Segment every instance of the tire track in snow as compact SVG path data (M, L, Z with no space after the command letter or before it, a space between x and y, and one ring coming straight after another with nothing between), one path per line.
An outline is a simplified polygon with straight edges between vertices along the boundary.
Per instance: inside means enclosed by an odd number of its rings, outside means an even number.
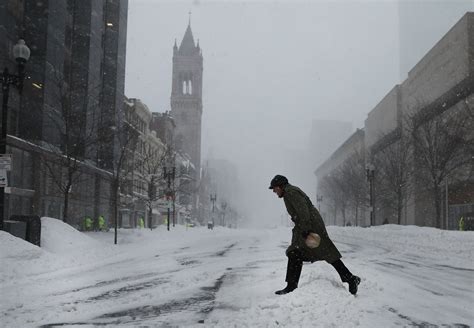
M213 285L201 287L198 292L189 298L179 299L158 305L147 305L109 313L96 317L89 321L75 322L65 322L53 323L40 326L40 328L50 328L55 327L80 325L105 326L113 326L126 325L132 323L140 325L153 320L154 324L171 324L166 321L166 317L173 314L181 312L193 312L199 317L198 322L203 324L207 315L214 310L216 295L220 289L226 277L225 273L217 279ZM163 320L155 320L161 317Z
M39 328L70 326L81 326L85 325L100 326L116 326L134 324L146 326L151 320L154 324L158 324L166 326L176 324L173 322L168 322L166 318L180 312L190 312L197 316L197 323L204 323L207 315L213 311L216 305L215 303L216 295L220 289L224 281L228 275L224 272L212 285L199 288L198 292L187 298L174 300L169 302L157 305L149 305L141 306L104 314L96 317L90 320L77 322L62 322L43 325ZM86 300L83 302L103 301L118 297L147 288L148 285L162 284L164 280L156 279L145 283L126 286L116 290L112 290ZM237 241L225 247L220 251L209 255L212 257L224 257L237 245ZM192 265L197 266L202 263L198 261L190 261L183 259L179 263L185 267ZM99 287L111 282L109 281L89 286L85 288ZM119 282L124 279L116 279L112 282ZM232 270L232 268L223 268L227 271ZM184 269L174 271L186 270Z

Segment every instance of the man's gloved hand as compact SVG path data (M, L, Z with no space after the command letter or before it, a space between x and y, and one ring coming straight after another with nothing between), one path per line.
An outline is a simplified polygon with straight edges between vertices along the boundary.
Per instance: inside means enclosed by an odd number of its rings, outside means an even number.
M305 242L306 246L312 249L312 248L316 248L320 245L321 239L321 238L318 234L314 233L309 233L307 237L305 238Z

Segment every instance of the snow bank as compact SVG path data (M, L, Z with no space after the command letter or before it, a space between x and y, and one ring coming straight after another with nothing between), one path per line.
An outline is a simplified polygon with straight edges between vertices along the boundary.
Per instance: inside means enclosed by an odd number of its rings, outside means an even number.
M371 244L375 247L385 247L389 246L392 251L400 253L412 253L423 254L427 257L432 258L437 258L453 265L464 265L469 264L468 269L474 269L474 231L448 231L429 227L407 226L402 226L389 224L370 228L350 227L336 227L332 226L328 227L329 235L337 241L349 242L355 239L363 240L367 243ZM468 263L465 259L471 259Z
M2 261L7 259L12 260L20 259L28 255L33 258L41 256L42 251L40 248L32 244L14 236L9 233L0 230L0 247L2 251L0 253L0 258Z
M0 285L4 285L8 283L13 283L17 279L23 277L42 273L52 269L60 267L61 265L53 255L32 244L3 231L0 231Z
M42 223L41 244L42 249L52 253L65 255L69 255L72 253L81 253L91 249L100 247L102 246L100 242L90 237L58 219L48 217L40 218Z
M0 231L0 260L1 264L0 269L0 283L4 284L11 283L20 279L35 275L54 271L60 269L68 268L101 259L114 253L113 247L96 240L78 231L69 225L59 220L47 217L40 218L42 223L41 232L41 248L5 232Z

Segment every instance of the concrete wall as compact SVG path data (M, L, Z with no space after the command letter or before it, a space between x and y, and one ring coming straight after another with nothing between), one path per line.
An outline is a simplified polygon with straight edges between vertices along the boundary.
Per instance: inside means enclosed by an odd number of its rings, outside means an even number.
M416 113L422 108L432 103L439 97L444 94L469 77L473 73L472 50L472 41L474 13L467 13L423 58L409 73L407 79L402 83L403 103L403 109L405 114L412 115Z
M320 180L338 167L356 151L364 152L364 129L357 129L340 147L336 149L332 155L323 163L317 168L315 173L319 181Z
M383 136L391 132L397 128L399 120L399 115L401 104L401 94L399 85L396 85L376 106L368 115L367 119L365 121L365 146L367 150Z
M474 1L470 0L411 0L409 1L397 1L399 9L399 29L400 51L400 81L406 80L409 71L433 46L454 24L460 20L465 13L474 10Z

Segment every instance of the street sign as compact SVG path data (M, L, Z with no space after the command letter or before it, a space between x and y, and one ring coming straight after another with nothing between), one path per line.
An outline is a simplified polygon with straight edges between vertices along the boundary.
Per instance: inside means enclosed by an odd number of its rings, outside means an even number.
M4 169L0 169L0 187L7 187L8 185L7 175L7 171Z
M11 154L3 154L1 155L0 156L0 170L5 170L10 171L11 169L11 161L12 157Z

